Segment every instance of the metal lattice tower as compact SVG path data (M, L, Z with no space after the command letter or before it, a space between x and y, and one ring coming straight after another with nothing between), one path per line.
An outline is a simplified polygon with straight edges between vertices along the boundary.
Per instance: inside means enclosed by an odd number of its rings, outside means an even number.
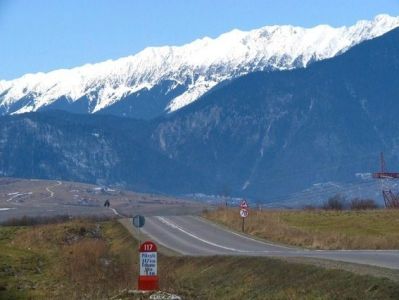
M385 162L383 153L381 152L380 158L381 170L380 172L373 173L372 177L380 180L382 193L384 199L385 207L388 208L399 208L399 195L398 193L394 193L388 186L387 182L390 180L395 179L399 179L399 173L395 172L387 172L385 168Z

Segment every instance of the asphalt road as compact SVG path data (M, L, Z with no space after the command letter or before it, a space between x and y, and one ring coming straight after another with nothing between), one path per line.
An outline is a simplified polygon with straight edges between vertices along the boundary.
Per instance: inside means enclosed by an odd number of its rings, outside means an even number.
M286 257L308 257L348 262L383 267L393 269L399 269L399 250L308 250L280 245L267 242L252 238L248 236L233 232L197 216L156 216L154 217L148 217L142 231L153 240L165 247L187 256L239 255L244 256L263 256Z

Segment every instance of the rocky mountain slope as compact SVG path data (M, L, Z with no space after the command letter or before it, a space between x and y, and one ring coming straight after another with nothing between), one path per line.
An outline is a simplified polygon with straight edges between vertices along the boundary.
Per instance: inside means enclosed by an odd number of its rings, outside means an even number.
M314 63L307 68L275 72L257 72L236 79L211 91L192 104L174 112L150 121L136 121L128 118L94 115L77 115L58 112L32 113L0 118L0 174L5 176L36 177L116 184L140 190L182 194L198 192L216 194L227 188L230 194L269 202L279 196L302 190L321 182L351 182L357 173L371 172L378 169L378 157L380 150L385 152L388 167L399 166L399 122L397 116L399 109L399 28L378 38L361 43L339 56Z
M207 37L179 47L171 46L148 48L135 55L112 61L86 65L72 69L58 70L47 73L28 74L14 80L0 82L0 115L29 112L52 109L60 109L78 113L103 113L147 119L177 110L194 101L220 83L255 71L276 70L284 70L307 66L312 62L332 57L347 50L363 41L377 37L399 26L399 17L392 17L385 15L380 15L370 21L361 21L350 27L333 28L327 25L322 25L311 28L305 28L290 26L268 26L247 32L234 30L213 39Z

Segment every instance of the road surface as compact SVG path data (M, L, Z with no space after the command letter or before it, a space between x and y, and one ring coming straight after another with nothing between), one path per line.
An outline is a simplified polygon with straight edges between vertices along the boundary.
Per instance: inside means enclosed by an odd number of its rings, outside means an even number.
M229 230L196 216L157 216L153 217L147 217L145 225L142 231L153 240L163 246L181 254L189 256L237 255L246 256L301 257L307 257L340 261L383 267L393 269L399 269L399 250L310 250L274 244L249 237Z

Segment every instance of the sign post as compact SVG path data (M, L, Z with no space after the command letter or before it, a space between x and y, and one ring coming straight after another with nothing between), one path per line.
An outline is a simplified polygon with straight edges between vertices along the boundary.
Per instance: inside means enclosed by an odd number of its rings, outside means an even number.
M145 217L141 215L135 215L132 220L133 226L137 228L138 232L138 236L139 244L140 246L141 240L141 235L140 228L144 226L145 222Z
M242 200L242 202L240 204L240 215L242 219L242 232L246 231L245 230L245 219L248 215L248 204L246 200Z
M156 244L151 241L146 241L141 245L139 250L140 254L140 272L138 282L138 289L144 291L148 291L159 290L159 282L157 272L157 248Z

